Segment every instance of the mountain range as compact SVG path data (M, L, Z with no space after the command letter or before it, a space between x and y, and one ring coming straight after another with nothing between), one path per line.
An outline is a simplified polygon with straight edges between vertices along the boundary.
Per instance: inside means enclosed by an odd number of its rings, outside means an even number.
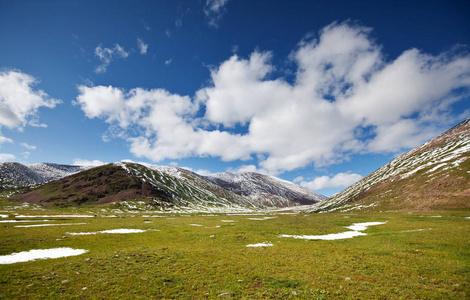
M363 210L431 210L470 209L470 123L468 119L426 143L400 156L341 192L329 198L287 181L275 177L252 172L242 173L219 173L208 176L202 176L183 168L147 165L125 162L114 163L93 168L46 163L26 166L18 163L0 163L0 192L14 201L35 203L48 207L57 207L114 203L118 204L138 201L141 208L170 211L200 211L217 212L262 210L276 208L300 208L307 212L321 212Z
M30 185L36 186L32 191L11 196L11 200L59 207L109 203L130 200L140 200L146 209L152 209L177 211L182 210L219 212L228 211L261 210L270 207L285 207L306 204L312 204L325 199L326 197L302 187L271 176L254 173L235 174L229 173L223 173L205 177L184 169L175 167L155 166L124 162L120 162L87 169L83 167L45 164L26 166L16 163L5 163L0 165L0 173L3 179L3 188L23 187ZM241 177L245 183L240 184Z

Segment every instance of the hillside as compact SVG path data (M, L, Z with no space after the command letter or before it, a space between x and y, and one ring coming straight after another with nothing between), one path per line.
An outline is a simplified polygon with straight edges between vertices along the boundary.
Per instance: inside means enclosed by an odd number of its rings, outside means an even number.
M66 176L73 174L89 169L89 167L66 165L48 163L44 163L28 165L23 165L19 163L11 162L6 162L4 163L0 163L0 189L14 189L18 187L23 187L48 182L54 180L60 179Z
M428 142L400 156L343 191L320 203L313 206L308 212L322 212L340 210L345 211L358 209L363 210L417 210L422 211L470 208L470 147L470 118Z
M140 200L141 208L150 209L173 210L222 211L227 210L236 211L261 208L261 206L252 203L246 199L230 192L202 179L198 176L182 169L167 167L156 167L152 168L137 164L129 163L116 163L90 169L58 180L47 183L27 193L14 196L10 200L40 204L47 207L60 207L86 205L97 205L126 200Z
M302 205L310 205L325 200L326 197L298 185L280 179L275 177L252 172L240 173L233 173L228 172L224 173L218 173L211 176L203 177L208 180L232 192L250 199L254 202L271 207L288 207Z

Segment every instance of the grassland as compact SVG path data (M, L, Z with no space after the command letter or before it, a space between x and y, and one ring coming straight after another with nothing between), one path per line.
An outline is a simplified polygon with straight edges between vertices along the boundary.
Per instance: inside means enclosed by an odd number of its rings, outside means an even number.
M112 298L133 299L208 299L222 297L237 299L336 299L340 298L427 299L468 299L470 295L470 218L470 211L462 211L423 213L388 212L276 215L274 219L250 220L264 216L228 215L205 216L201 215L164 215L149 218L148 213L124 213L114 218L99 216L91 218L58 218L51 222L21 223L21 225L48 223L87 223L82 225L18 228L19 223L0 223L1 233L0 256L28 250L66 247L89 250L84 255L0 265L0 299L108 299ZM327 241L312 241L289 238L279 238L279 234L318 235L347 231L343 226L370 221L387 222L383 225L370 227L364 232L368 235L350 239ZM33 210L13 209L0 206L1 213L10 215L0 220L13 219L14 213L47 215L70 213L63 210ZM147 232L127 234L104 234L73 236L67 232L94 232L116 228L143 229ZM246 245L270 241L271 247L247 248ZM83 214L93 213L89 207ZM101 214L98 208L93 214Z

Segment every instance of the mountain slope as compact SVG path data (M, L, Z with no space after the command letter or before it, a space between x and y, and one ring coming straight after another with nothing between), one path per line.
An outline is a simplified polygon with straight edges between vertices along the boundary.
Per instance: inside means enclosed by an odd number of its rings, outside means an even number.
M430 141L402 155L353 185L323 202L315 205L308 211L313 212L360 209L393 210L436 210L470 208L470 148L470 118Z
M42 177L38 174L28 168L28 167L18 163L13 163L8 162L0 164L0 188L6 190L15 188L19 186L24 186L38 183L42 182Z
M186 210L220 212L225 211L244 211L262 208L261 206L252 203L246 199L228 191L212 183L205 180L193 173L181 169L169 167L149 167L132 163L116 163L90 169L43 185L28 193L14 196L11 200L40 204L46 206L72 206L102 204L125 200L141 200L146 209Z
M298 185L270 176L252 172L240 173L218 173L204 178L232 192L250 199L254 202L271 207L286 207L302 205L307 205L323 201L326 197Z
M48 163L44 163L29 165L23 165L19 163L13 163L8 162L4 163L0 163L0 189L10 189L43 183L62 178L66 176L80 172L89 169L89 167L65 165Z
M90 167L78 166L72 165L68 165L49 163L40 163L38 164L26 165L29 169L37 174L42 177L42 182L47 182L63 178L70 175L92 168Z

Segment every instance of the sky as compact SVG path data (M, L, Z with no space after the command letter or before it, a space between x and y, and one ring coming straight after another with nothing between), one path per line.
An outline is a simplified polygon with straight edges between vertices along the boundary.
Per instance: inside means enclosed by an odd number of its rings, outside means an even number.
M47 162L66 164L97 165L125 160L161 165L184 167L204 175L219 172L255 171L276 176L329 196L366 176L399 155L442 133L470 116L470 1L276 1L272 0L104 1L0 0L0 161L12 161L28 164Z

